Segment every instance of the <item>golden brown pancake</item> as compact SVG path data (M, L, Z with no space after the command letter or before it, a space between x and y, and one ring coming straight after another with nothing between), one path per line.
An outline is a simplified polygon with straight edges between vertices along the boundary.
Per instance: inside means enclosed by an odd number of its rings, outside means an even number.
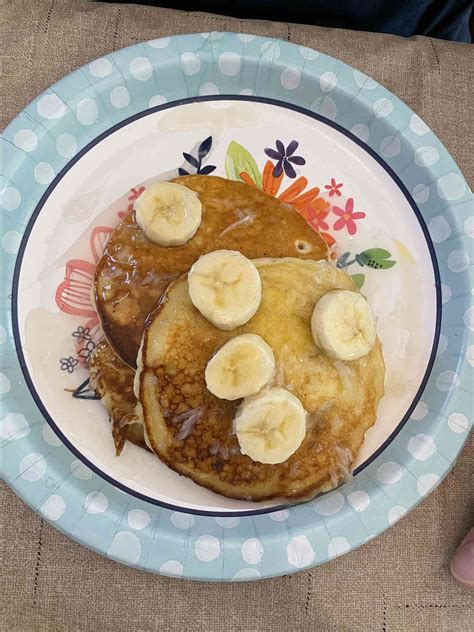
M383 394L384 364L379 340L369 355L357 361L347 362L332 360L317 349L312 338L310 322L314 305L324 293L334 289L357 290L349 276L329 263L287 259L255 261L262 280L262 301L256 314L247 324L232 331L221 331L211 324L195 309L189 298L186 274L171 285L158 308L147 322L139 367L140 373L140 396L148 442L156 454L171 468L223 496L256 501L278 497L290 500L307 499L338 486L348 473L361 445L366 431L375 422L377 406ZM233 431L233 421L238 403L219 399L206 390L205 367L215 351L230 338L245 333L259 334L274 350L278 371L273 385L285 387L299 398L308 414L306 435L300 447L286 462L275 465L261 464L240 453L238 440Z
M127 439L140 447L146 448L142 423L135 411L137 401L133 392L133 384L135 372L116 355L106 341L102 341L97 345L92 354L89 362L91 387L101 398L102 403L108 411L112 429L112 433L115 444L117 457L121 452Z
M97 267L95 282L95 301L103 329L109 342L122 359L134 368L145 321L150 312L154 310L168 284L188 270L200 255L218 249L237 250L249 258L289 256L317 260L328 257L327 245L294 208L247 184L212 176L191 175L172 180L198 192L203 208L201 225L194 237L181 247L161 247L149 241L136 223L133 211L116 228Z

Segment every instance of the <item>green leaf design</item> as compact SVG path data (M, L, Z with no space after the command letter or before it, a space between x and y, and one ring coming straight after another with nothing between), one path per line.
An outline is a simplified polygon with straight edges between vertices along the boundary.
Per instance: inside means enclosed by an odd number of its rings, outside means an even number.
M391 253L385 249L379 248L372 248L362 252L362 253L356 255L355 259L360 266L366 266L375 269L388 269L392 267L396 264L396 261L390 259Z
M233 140L229 145L225 159L225 164L226 174L229 179L243 181L239 174L243 173L247 174L258 188L262 189L262 177L258 168L257 164L251 154L242 146Z
M351 277L354 283L359 290L363 285L365 280L365 275L360 273L352 275L351 276Z

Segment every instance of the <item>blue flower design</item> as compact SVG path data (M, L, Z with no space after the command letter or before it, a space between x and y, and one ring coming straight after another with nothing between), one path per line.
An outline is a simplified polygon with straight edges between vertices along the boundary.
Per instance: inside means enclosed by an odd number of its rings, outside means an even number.
M294 153L298 147L299 143L295 140L291 141L286 148L285 148L281 140L276 139L276 150L269 148L265 148L265 154L272 159L277 161L273 171L273 176L277 178L284 172L289 178L296 178L296 173L293 165L303 166L306 162L305 159L300 156L295 156Z

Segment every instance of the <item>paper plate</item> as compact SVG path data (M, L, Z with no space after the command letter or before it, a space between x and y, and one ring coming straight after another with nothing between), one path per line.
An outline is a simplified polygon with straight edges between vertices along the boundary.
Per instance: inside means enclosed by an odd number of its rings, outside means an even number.
M26 502L72 538L114 559L151 571L197 579L242 580L285 574L326 561L364 543L398 520L442 480L459 453L471 427L473 370L472 241L474 233L472 195L455 162L425 123L396 97L363 73L316 51L285 42L232 33L204 33L152 40L98 59L61 80L37 98L8 126L1 138L3 159L1 180L3 284L1 389L3 408L1 427L3 477ZM149 180L172 178L180 173L214 174L249 183L292 204L329 243L335 264L347 270L376 312L387 367L386 394L379 407L377 423L366 435L353 479L317 500L289 508L273 503L251 503L223 498L170 471L157 459L129 443L116 459L107 415L88 386L87 360L101 334L89 296L95 265L110 234ZM280 169L284 174L277 191L272 174Z

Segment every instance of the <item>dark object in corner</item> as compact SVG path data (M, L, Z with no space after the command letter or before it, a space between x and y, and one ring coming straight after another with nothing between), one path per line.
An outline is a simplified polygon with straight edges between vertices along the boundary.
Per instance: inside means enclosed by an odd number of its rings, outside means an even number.
M187 0L135 0L135 4L144 4L158 7L189 11L200 11L247 19L260 19L316 25L320 26L386 33L407 37L415 35L423 35L436 38L467 43L471 41L469 26L473 4L472 0L340 0L336 2L331 0L202 0L198 3ZM128 4L131 0L112 0Z

